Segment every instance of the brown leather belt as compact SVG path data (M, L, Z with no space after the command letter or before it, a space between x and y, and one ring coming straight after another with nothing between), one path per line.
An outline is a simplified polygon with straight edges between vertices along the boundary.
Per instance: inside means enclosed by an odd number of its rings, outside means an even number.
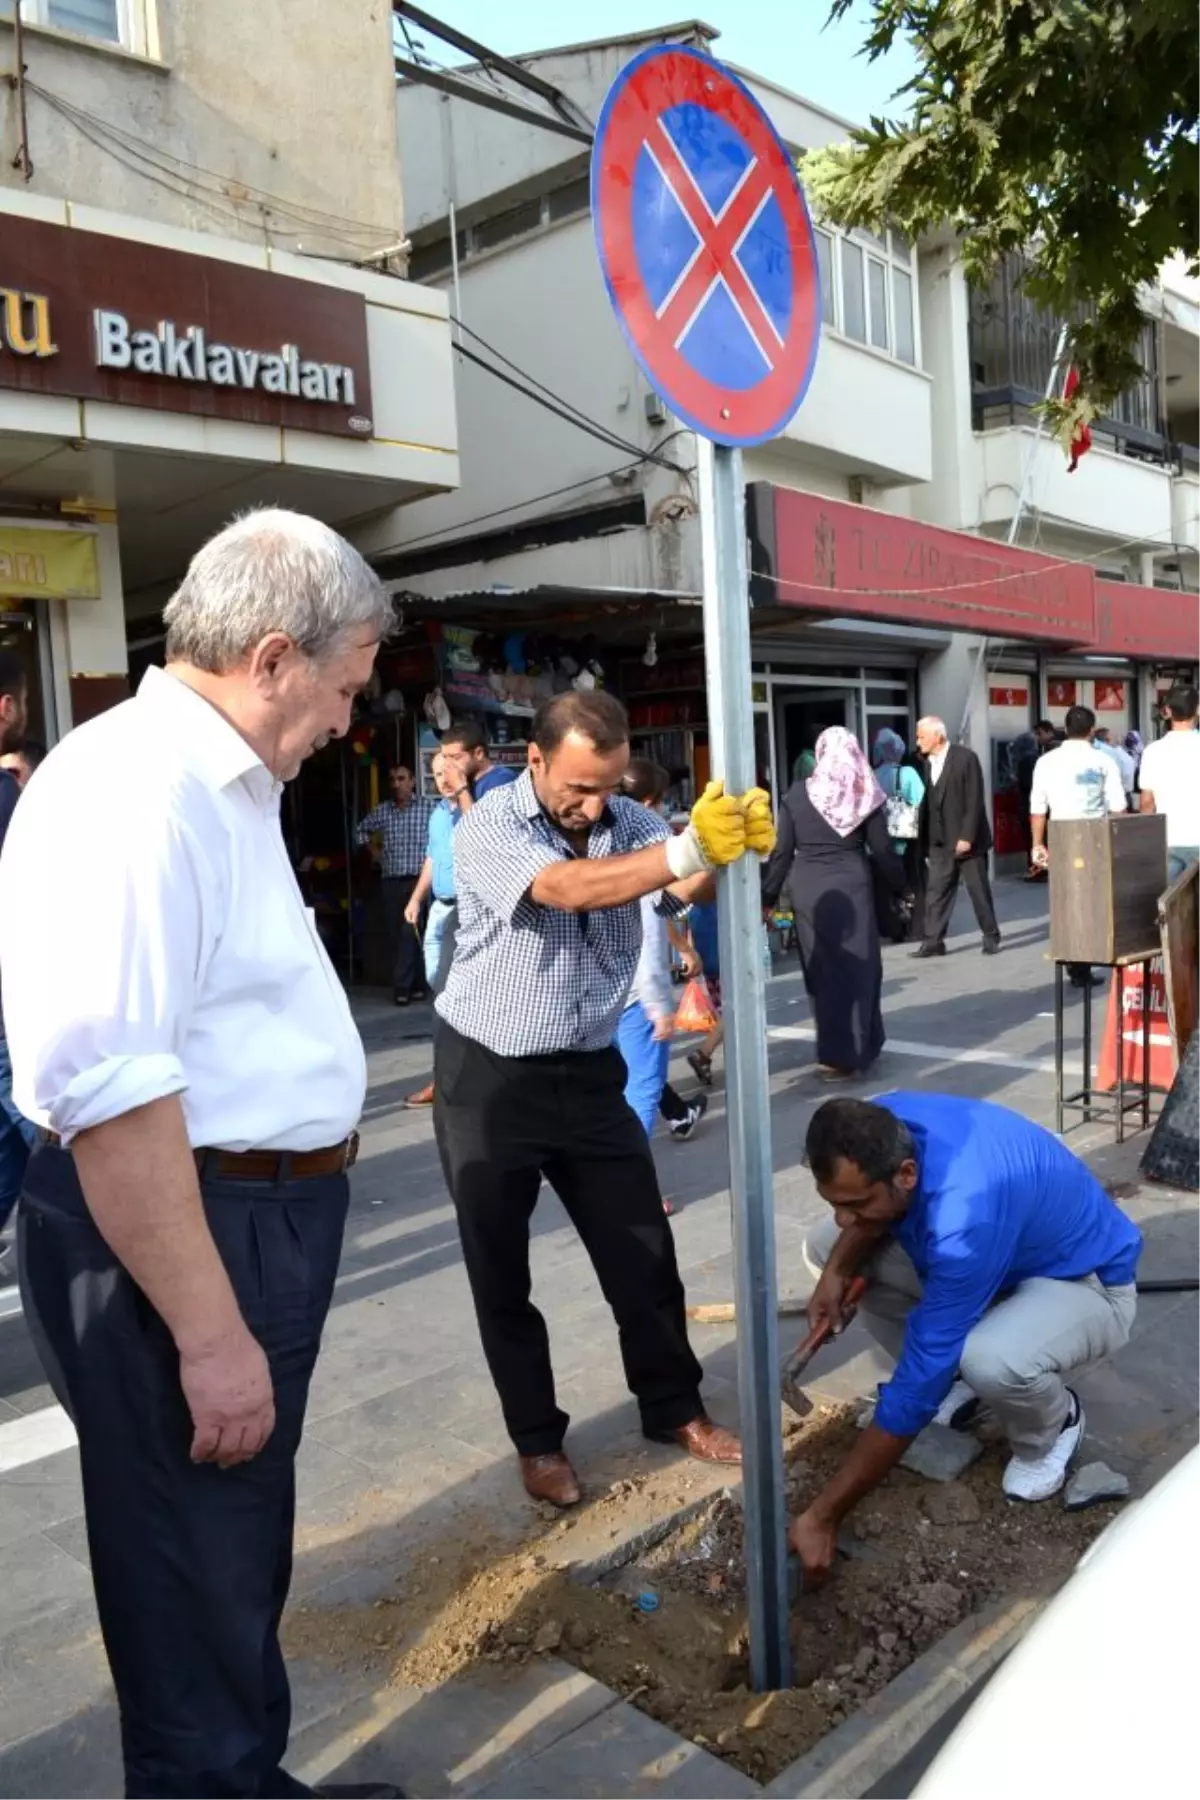
M359 1134L354 1132L339 1144L308 1152L253 1150L241 1152L204 1148L194 1150L193 1155L201 1178L259 1182L275 1184L319 1177L349 1171L356 1163L359 1146ZM60 1147L58 1135L42 1129L39 1133L43 1143Z

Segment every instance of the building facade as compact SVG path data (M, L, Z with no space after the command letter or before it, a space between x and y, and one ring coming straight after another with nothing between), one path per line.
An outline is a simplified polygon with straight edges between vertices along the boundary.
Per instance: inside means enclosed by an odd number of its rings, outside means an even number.
M1001 746L1068 695L1094 702L1123 728L1150 720L1155 689L1196 659L1197 511L1196 306L1175 284L1147 296L1148 384L1096 427L1094 448L1073 476L1058 446L1037 434L1031 407L1047 388L1059 328L1029 310L1009 269L993 295L970 291L952 242L907 243L896 231L847 233L819 226L823 335L812 387L782 436L746 455L760 764L778 788L821 725L844 721L867 739L885 722L909 735L919 711L938 711L974 745L1003 787ZM416 83L401 83L396 104L414 277L446 294L459 325L463 484L367 528L362 540L403 595L415 626L437 632L439 619L491 632L504 620L589 619L623 665L639 749L689 762L693 786L706 770L704 719L695 676L701 580L692 438L642 376L612 316L593 245L585 147ZM520 60L594 120L619 68L653 41L720 47L711 28L696 21L665 32L547 51ZM844 138L848 124L752 72L738 70L796 153ZM1020 496L1015 550L1005 547Z
M345 530L458 483L453 373L445 296L400 278L407 249L395 132L389 9L362 2L337 9L336 30L319 0L20 0L0 12L0 474L0 633L27 656L33 705L32 734L49 741L128 691L131 675L162 654L161 608L199 544L240 509L272 503L308 511Z

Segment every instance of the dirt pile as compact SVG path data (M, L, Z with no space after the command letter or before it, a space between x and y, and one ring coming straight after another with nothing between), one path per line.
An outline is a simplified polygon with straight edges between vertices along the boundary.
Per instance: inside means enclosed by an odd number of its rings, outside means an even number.
M898 1469L851 1519L845 1556L825 1589L799 1596L790 1622L796 1685L787 1692L759 1697L749 1691L741 1513L735 1501L723 1499L634 1560L584 1587L569 1573L574 1520L562 1517L515 1550L491 1555L483 1545L425 1559L401 1593L372 1608L313 1612L303 1628L304 1648L314 1649L320 1627L325 1654L387 1658L390 1680L417 1687L435 1687L474 1665L518 1666L539 1655L564 1657L682 1736L727 1759L758 1781L770 1780L962 1619L997 1595L1046 1594L1060 1584L1117 1508L1068 1515L1057 1502L1027 1509L1005 1501L999 1483L1003 1454L993 1446L958 1482L940 1488ZM789 1511L800 1511L843 1457L855 1435L852 1407L815 1413L789 1440ZM666 1504L660 1478L620 1481L589 1513L616 1532L628 1511Z

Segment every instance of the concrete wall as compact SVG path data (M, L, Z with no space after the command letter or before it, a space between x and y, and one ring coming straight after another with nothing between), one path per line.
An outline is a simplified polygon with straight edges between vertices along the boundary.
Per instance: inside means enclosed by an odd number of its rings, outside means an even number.
M28 27L25 36L29 149L34 172L29 184L11 164L20 142L16 96L6 79L0 87L0 185L133 214L149 221L359 260L403 237L403 206L394 129L390 5L380 0L172 0L130 0L143 55L62 32ZM15 65L12 23L0 22L0 74L11 75Z

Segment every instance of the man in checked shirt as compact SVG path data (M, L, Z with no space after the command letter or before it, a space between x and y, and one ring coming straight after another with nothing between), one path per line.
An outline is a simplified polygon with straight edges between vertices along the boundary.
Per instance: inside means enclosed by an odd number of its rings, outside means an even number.
M442 1164L454 1202L482 1343L530 1495L564 1507L581 1498L576 1476L562 1449L568 1417L557 1405L546 1325L530 1299L529 1224L543 1176L555 1188L584 1243L617 1323L628 1385L638 1400L646 1436L678 1444L702 1461L741 1462L737 1437L709 1420L700 1397L702 1370L688 1343L683 1288L646 1133L624 1098L626 1068L613 1040L641 950L640 897L661 890L664 914L711 890L714 870L748 852L765 855L775 841L767 797L758 789L736 798L712 783L677 838L650 810L617 793L629 758L628 721L620 703L604 692L569 692L544 703L532 725L528 767L516 782L488 796L458 827L454 841L459 920L455 960L437 1008L442 1020L435 1056L435 1128Z
M385 924L394 955L393 996L397 1006L406 1006L424 989L424 969L417 929L406 919L405 912L419 879L425 858L428 830L435 802L415 793L414 775L406 765L396 763L388 771L389 798L366 815L357 826L356 841L365 846L376 833L381 837L381 849L371 848L372 858L381 869Z

